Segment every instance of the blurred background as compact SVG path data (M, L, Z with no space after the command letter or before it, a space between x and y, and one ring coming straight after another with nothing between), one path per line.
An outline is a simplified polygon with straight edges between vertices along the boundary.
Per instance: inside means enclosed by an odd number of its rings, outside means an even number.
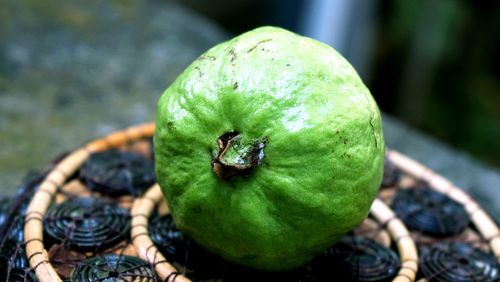
M500 37L498 31L500 24L500 1L442 0L438 1L374 0L243 0L235 1L213 0L159 0L137 1L115 0L105 1L3 0L0 6L0 184L2 191L11 195L27 171L42 167L61 152L74 149L91 139L121 128L154 119L156 102L162 92L189 63L212 45L262 25L277 25L317 39L334 47L354 65L386 115L389 144L405 143L414 136L400 133L415 129L440 141L430 144L431 148L451 148L450 156L465 151L466 163L477 160L481 170L490 169L495 176L500 166L500 59ZM409 130L391 131L391 120ZM462 182L471 190L477 184ZM419 159L418 146L414 147L414 156Z

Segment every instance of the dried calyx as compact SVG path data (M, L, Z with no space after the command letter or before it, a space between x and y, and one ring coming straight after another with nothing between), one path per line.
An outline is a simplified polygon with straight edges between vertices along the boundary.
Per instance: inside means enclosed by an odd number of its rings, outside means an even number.
M212 166L213 170L222 181L226 181L235 176L247 177L260 163L264 156L263 150L268 138L267 136L262 138L249 141L244 139L237 131L233 131L224 134L218 137L217 141L219 150L214 156L212 162Z

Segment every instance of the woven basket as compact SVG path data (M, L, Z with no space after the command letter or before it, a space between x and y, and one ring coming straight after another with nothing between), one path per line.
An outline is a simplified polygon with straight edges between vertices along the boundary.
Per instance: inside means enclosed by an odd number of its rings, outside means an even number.
M164 199L159 187L155 185L141 198L137 199L134 203L132 210L132 236L134 244L141 258L155 265L157 272L162 280L170 280L167 278L177 281L191 281L181 274L170 264L156 247L149 236L147 225L149 221L149 217L156 206L161 203ZM381 200L376 199L371 208L371 214L381 223L386 226L391 238L396 242L402 263L400 271L394 281L414 281L418 267L418 260L416 248L413 241L410 236L408 231L400 220L396 218L393 212Z
M48 174L33 197L26 212L24 235L25 233L26 252L30 265L35 271L36 275L40 281L62 281L54 268L50 263L48 253L43 244L43 218L49 206L54 199L59 187L63 186L68 178L78 169L91 153L111 149L115 149L126 144L142 139L151 137L154 132L154 123L149 123L143 125L131 127L125 130L115 132L102 138L89 143L85 146L74 151L55 166Z
M478 231L485 242L487 242L491 251L500 263L500 230L494 221L490 217L485 210L482 209L479 204L462 190L443 177L415 161L393 150L387 150L388 159L404 172L416 179L424 181L433 189L449 197L462 205L468 213L473 224Z
M50 204L55 201L64 201L64 196L58 193L69 177L78 169L91 153L119 148L143 139L150 138L154 133L154 123L148 123L112 133L72 152L54 167L47 175L34 195L26 212L24 232L26 248L26 252L30 266L34 269L37 277L41 281L62 281L49 259L48 251L43 244L43 218ZM148 232L148 220L152 212L159 206L163 206L164 212L168 212L162 195L158 185L154 185L141 197L134 200L131 204L131 236L135 251L129 252L137 255L144 260L152 264L161 280L168 281L191 281L169 263L152 242ZM465 193L447 180L421 165L394 151L388 150L387 156L395 165L412 177L426 181L435 189L446 194L464 206L481 235L485 238L495 256L500 260L500 234L497 226L480 206ZM401 263L401 267L394 281L413 281L417 278L418 264L418 258L416 245L410 233L402 222L382 199L377 198L371 208L371 215L390 236L398 251Z

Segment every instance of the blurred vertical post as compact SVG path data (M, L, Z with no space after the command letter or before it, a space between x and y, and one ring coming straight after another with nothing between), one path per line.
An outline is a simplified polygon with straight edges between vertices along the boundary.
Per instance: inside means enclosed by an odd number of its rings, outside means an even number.
M355 68L366 83L370 78L370 68L373 49L376 14L375 8L378 1L374 0L363 1L359 0L313 0L304 2L304 7L299 25L298 32L306 36L312 37L333 47L345 57L346 57Z

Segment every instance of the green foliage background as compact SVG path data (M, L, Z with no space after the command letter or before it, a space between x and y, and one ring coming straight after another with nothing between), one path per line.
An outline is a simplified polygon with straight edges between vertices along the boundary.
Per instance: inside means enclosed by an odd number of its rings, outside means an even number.
M382 2L379 11L379 20L373 77L369 85L383 110L394 114L415 126L427 131L454 146L468 151L492 165L500 166L500 146L497 146L500 135L500 59L500 37L498 31L500 24L500 2L447 0L439 1L415 1L391 0Z

